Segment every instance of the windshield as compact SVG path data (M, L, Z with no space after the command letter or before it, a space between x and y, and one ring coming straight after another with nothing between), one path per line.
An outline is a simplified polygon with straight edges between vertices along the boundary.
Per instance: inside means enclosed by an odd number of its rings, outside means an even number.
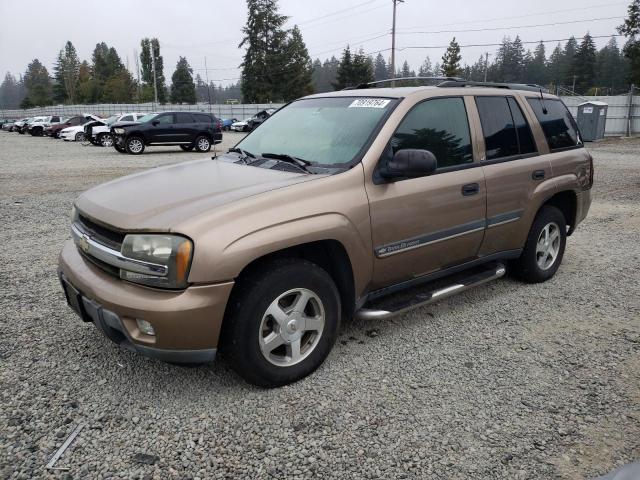
M138 119L138 121L143 123L151 120L154 118L159 114L157 113L149 113L151 114L147 114Z
M278 153L300 158L318 164L332 166L343 166L352 162L366 143L385 114L397 104L395 100L379 98L334 97L305 99L294 102L277 112L236 146L259 156L263 153Z
M114 115L102 121L107 125L110 125L116 121L119 117L120 119L120 115Z

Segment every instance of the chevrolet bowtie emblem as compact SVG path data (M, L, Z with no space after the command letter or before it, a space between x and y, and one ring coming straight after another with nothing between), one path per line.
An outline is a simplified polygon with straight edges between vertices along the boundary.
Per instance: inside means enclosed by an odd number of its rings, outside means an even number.
M79 238L78 244L79 248L84 252L87 253L89 250L89 242L87 238L88 237L83 236Z

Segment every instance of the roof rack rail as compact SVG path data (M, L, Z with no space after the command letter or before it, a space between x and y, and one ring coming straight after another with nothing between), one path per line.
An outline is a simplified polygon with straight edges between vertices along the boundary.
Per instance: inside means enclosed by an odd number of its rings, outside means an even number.
M380 84L388 83L392 83L404 81L418 81L422 80L435 81L445 82L450 81L464 81L463 79L456 77L444 77L440 76L434 77L413 76L411 77L400 77L364 83L354 86L343 88L343 90L368 89Z
M437 85L439 87L445 88L450 87L477 87L498 88L514 90L521 90L548 93L548 89L539 85L535 84L505 83L471 81L462 79L449 79Z

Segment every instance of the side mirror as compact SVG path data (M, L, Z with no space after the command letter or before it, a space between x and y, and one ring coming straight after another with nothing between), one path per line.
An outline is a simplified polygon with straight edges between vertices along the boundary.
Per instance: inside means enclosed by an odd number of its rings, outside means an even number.
M160 124L161 123L157 120L153 120L152 123L153 126L156 126Z
M433 153L427 150L415 149L404 149L396 152L393 158L387 162L380 172L383 177L389 180L401 178L416 178L430 175L437 169L437 160Z

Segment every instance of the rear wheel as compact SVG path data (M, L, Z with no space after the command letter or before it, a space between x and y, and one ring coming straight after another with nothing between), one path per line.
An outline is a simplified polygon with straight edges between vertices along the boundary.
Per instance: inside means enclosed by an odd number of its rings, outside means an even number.
M205 136L200 136L196 138L195 145L196 149L200 152L204 153L209 151L211 147L211 142L209 138Z
M512 262L511 271L517 278L529 283L538 283L543 282L553 277L561 264L566 244L566 221L563 214L558 208L548 205L542 207L536 216L530 231L523 251L519 259Z
M84 133L82 132L77 132L75 136L75 140L76 142L80 142L84 141L85 137Z
M125 143L127 152L136 155L144 153L145 146L143 140L139 137L134 136L127 139Z
M223 354L235 371L250 383L265 387L276 387L300 380L318 368L328 355L337 337L341 315L340 298L334 282L325 270L307 260L281 259L253 271L239 281L235 288L223 329L221 348Z
M103 133L99 134L98 139L99 143L104 147L110 147L114 145L114 143L112 135L107 133Z
M180 148L184 151L192 151L194 147L193 145L180 145Z

